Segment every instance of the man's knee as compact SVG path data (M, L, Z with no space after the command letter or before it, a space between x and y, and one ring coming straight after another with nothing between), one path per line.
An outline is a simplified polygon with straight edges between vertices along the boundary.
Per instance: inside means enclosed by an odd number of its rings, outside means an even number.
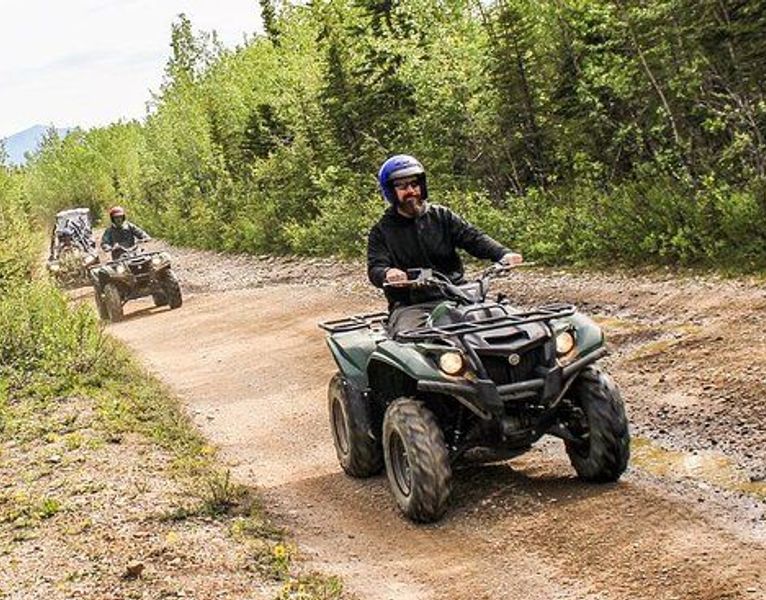
M392 336L402 332L419 328L424 327L430 314L434 307L431 303L424 305L418 305L406 306L397 308L392 311L389 321L389 331Z

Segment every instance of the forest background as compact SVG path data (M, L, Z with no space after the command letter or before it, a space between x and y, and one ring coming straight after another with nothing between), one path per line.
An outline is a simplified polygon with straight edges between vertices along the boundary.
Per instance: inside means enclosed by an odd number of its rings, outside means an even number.
M293 4L259 0L266 33L228 50L181 15L170 33L172 52L161 88L150 99L146 118L58 136L53 128L26 167L11 167L0 148L0 441L5 459L30 439L61 446L60 435L44 436L63 397L88 398L105 424L146 433L197 460L205 445L183 435L183 412L163 403L107 335L90 305L72 302L45 277L40 277L44 236L57 210L85 205L103 220L108 207L120 203L149 234L181 245L227 251L357 256L364 253L368 228L384 209L374 176L383 159L400 151L417 155L427 167L431 199L451 207L512 248L541 263L606 266L677 265L744 273L766 274L766 0L317 0ZM69 510L54 498L23 504L8 489L0 495L0 523L38 521ZM15 483L22 490L34 478L26 474Z
M385 157L404 152L417 156L427 167L431 200L449 206L528 258L551 264L680 264L743 272L763 271L766 257L766 1L752 0L322 0L298 4L259 0L266 31L233 50L223 48L212 34L197 31L183 14L174 23L164 83L150 99L146 118L58 137L53 130L25 168L0 168L0 215L12 204L43 221L60 209L87 205L99 216L114 203L126 206L130 217L155 236L186 246L242 252L355 255L364 253L367 230L384 208L374 175Z

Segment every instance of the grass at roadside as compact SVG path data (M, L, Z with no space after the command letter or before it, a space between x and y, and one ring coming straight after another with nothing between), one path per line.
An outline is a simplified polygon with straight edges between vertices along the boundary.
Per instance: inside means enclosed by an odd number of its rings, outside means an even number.
M302 571L297 550L282 531L271 524L255 492L234 482L168 390L139 367L123 347L103 333L90 307L70 308L59 292L44 283L26 284L0 298L0 327L5 333L0 380L0 598L128 598L151 597L329 599L343 596L340 580Z

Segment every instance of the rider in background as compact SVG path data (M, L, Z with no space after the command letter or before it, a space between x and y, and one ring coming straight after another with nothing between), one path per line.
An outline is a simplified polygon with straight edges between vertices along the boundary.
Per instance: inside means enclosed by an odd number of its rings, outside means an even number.
M56 260L60 257L62 253L73 248L73 232L68 226L58 230L55 225L54 227L49 249L49 255L48 260Z
M116 260L124 253L126 248L131 248L139 241L149 241L151 238L147 233L133 223L127 221L125 211L121 206L116 206L110 209L109 214L112 225L105 230L101 240L101 247L104 252L111 252L112 260Z
M511 251L445 207L429 203L425 170L418 160L408 155L396 155L385 161L379 170L378 179L381 192L389 206L378 222L372 227L368 237L368 276L373 285L383 288L389 303L389 329L392 335L398 332L423 326L431 311L443 298L434 290L397 289L395 284L407 281L407 269L430 268L447 275L454 284L463 283L464 268L456 249L463 249L476 258L487 259L507 265L523 263L522 255Z

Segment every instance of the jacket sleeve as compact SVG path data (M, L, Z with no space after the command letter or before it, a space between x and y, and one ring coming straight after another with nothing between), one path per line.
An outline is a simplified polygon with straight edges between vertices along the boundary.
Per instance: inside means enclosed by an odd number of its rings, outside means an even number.
M133 235L139 240L146 241L150 239L150 236L143 230L135 224L131 223L131 227Z
M463 249L476 258L483 259L489 259L496 262L500 260L510 250L453 212L448 210L447 213L449 221L451 234L455 246Z
M112 232L111 228L107 228L103 233L100 245L102 249L106 251L107 247L112 246Z
M386 270L394 265L380 230L376 225L371 230L368 237L367 259L368 275L370 282L377 287L382 288L384 283Z

